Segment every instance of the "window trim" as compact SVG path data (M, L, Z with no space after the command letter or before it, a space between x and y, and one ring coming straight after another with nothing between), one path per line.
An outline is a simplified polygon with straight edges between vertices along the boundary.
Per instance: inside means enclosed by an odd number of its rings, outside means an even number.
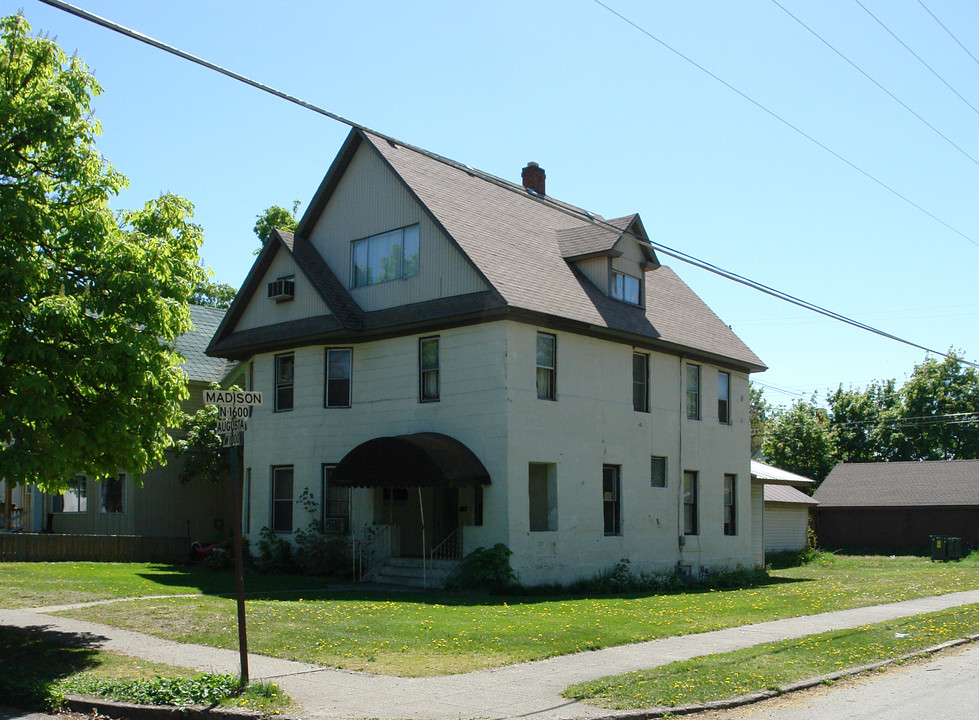
M738 523L737 522L737 475L732 473L724 473L723 478L723 534L726 536L737 536ZM728 493L728 482L730 482L730 497ZM727 518L729 512L728 508L730 508L730 519Z
M335 409L339 408L343 409L352 407L353 348L349 347L330 347L325 349L324 360L325 358L324 375L324 393L323 402L324 408ZM349 377L346 378L347 383L346 400L346 404L332 404L330 401L330 386L331 382L330 373L330 357L331 353L347 353L349 359L348 363ZM344 378L335 378L334 381L344 380Z
M350 269L351 274L350 287L354 289L391 282L417 276L420 268L420 223L414 223L369 236L356 239L351 242L350 258L351 262ZM401 248L401 266L397 276L378 281L372 281L368 277L366 282L358 283L357 260L357 246L366 242L369 264L370 252L370 242L395 233L400 233L398 242ZM413 228L417 230L414 239L418 246L415 254L418 258L411 273L405 273L405 261L406 257L405 248L406 231Z
M558 528L558 507L556 467L556 463L538 462L530 462L528 466L528 500L529 504L528 527L530 533L549 532L556 532ZM536 483L531 482L535 477L534 469L543 475L535 475L538 481L543 480L543 491L544 507L537 507L534 502L535 495L533 491ZM544 510L542 518L540 510ZM535 519L539 520L535 526ZM543 523L538 522L543 519Z
M126 473L118 473L116 478L107 478L99 483L100 487L99 508L99 513L106 515L121 515L127 513L127 497L126 486L128 477ZM107 483L111 480L118 480L120 489L120 503L121 509L112 511L106 509L105 500L106 496L105 494Z
M621 465L603 464L602 469L602 492L603 514L603 533L605 537L615 537L622 536L622 496ZM608 497L605 487L606 477L606 471L613 471L613 489L612 498ZM612 518L612 528L609 527L609 516L607 511L611 506Z
M294 410L295 400L294 394L295 380L295 352L276 354L274 357L274 375L273 379L274 401L274 412L287 412ZM288 382L280 382L280 363L287 358L291 359L292 365L292 380ZM283 407L280 401L280 391L287 389L290 391L290 402L288 407Z
M686 415L688 420L701 420L702 373L700 365L692 363L685 363L685 389ZM695 371L696 377L695 389L691 390L690 386L691 376L691 371ZM695 406L693 412L691 410L691 398Z
M633 410L637 412L650 413L649 392L649 354L634 351L632 362ZM636 358L642 358L642 375L641 380L637 381L636 374ZM641 394L639 407L637 407L637 387L641 382Z
M557 335L539 331L536 333L535 350L535 384L538 399L544 400L557 401L556 391L557 381ZM549 340L551 344L551 352L553 359L553 364L549 366L539 364L540 344L543 339ZM542 371L549 373L549 379L544 394L542 394L539 374Z
M270 494L271 498L270 507L270 528L273 533L281 535L293 534L295 530L295 469L294 465L278 465L270 467ZM292 474L291 495L289 498L279 498L276 494L277 485L276 480L276 474L281 471L288 471ZM289 530L281 530L276 528L277 507L288 503L289 511Z
M419 390L418 397L420 403L440 402L440 380L441 352L440 335L432 336L420 337L418 341L418 374ZM424 344L435 342L436 350L436 359L434 367L426 368L424 362ZM435 378L435 393L427 396L425 378L432 374Z
M718 420L720 424L731 425L731 405L730 401L731 373L724 371L718 371ZM726 377L726 385L723 397L721 391L721 379Z
M699 536L699 471L684 470L682 494L683 506L683 536ZM688 488L688 482L691 483Z

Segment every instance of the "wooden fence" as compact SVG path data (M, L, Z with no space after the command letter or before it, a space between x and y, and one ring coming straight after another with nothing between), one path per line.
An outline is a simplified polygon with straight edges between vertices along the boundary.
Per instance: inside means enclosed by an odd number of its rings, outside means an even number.
M0 561L77 561L186 563L190 555L190 545L187 537L150 537L115 535L73 535L17 533L0 533Z

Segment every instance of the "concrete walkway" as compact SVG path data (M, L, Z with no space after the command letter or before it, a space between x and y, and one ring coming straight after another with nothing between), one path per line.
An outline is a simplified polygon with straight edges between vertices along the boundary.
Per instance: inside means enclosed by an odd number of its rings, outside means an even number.
M721 653L768 642L869 624L979 602L979 589L888 604L774 621L687 636L674 637L457 675L428 678L401 678L346 671L255 655L248 656L251 680L273 680L302 706L299 715L305 718L419 718L537 718L541 720L608 717L617 713L564 699L559 694L571 683L657 666L710 653ZM0 610L0 624L83 635L98 649L208 672L238 674L238 651L177 643L100 624L46 615L64 607L26 610Z

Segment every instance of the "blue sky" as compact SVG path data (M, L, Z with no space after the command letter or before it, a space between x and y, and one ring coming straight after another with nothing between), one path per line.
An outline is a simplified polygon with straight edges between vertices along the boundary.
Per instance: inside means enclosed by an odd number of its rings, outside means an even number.
M591 0L352 2L261 2L257 0L77 0L76 5L382 132L516 182L531 159L546 169L548 194L611 218L639 211L651 239L933 349L960 348L969 360L979 360L979 201L979 66L925 10L926 6L974 56L979 57L979 3L962 0L779 0L783 6L954 143L958 150L865 78L771 0L605 1L607 5L874 178L868 178ZM190 198L207 238L202 253L217 281L239 286L254 259L254 217L269 204L308 203L349 128L33 0L0 1L3 15L23 10L34 31L47 34L84 59L104 89L94 108L104 128L99 149L131 182L114 206L134 208L163 191ZM756 378L773 404L883 378L903 380L925 353L822 318L662 256L771 368ZM897 42L880 23L912 49L935 74ZM934 219L878 184L888 186L941 221Z

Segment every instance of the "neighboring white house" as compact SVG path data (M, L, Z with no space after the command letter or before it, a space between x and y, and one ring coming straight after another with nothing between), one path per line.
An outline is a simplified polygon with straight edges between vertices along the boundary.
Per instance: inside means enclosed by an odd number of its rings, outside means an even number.
M207 351L211 355L246 362L249 388L263 392L267 402L254 410L245 435L245 533L254 541L264 526L286 538L320 516L328 530L385 538L384 554L455 556L503 542L522 583L571 581L630 558L633 569L698 571L753 565L748 374L765 366L669 268L660 265L637 214L608 221L546 196L543 169L532 163L523 170L523 186L477 173L463 165L354 129L340 151L294 234L280 232L265 245ZM298 499L306 490L319 506L312 516Z
M805 549L810 518L810 509L820 504L811 497L798 489L810 487L815 483L811 479L752 460L751 467L753 508L755 512L753 526L755 558L764 564L764 554L788 551L799 552Z

